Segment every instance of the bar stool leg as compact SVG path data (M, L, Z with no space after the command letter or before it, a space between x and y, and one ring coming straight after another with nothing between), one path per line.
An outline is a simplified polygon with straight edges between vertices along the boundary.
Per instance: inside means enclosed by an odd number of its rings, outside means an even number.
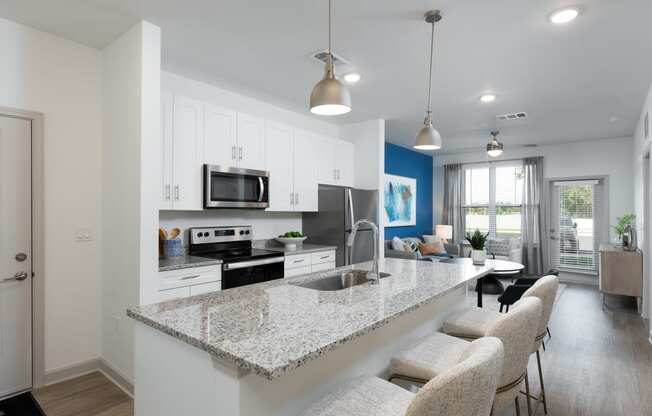
M516 416L521 416L520 410L520 406L518 396L515 399L515 404Z
M531 401L530 391L529 386L529 380L527 370L525 376L526 395L526 399L528 412L528 416L532 416Z
M544 411L545 414L547 414L547 400L546 400L544 384L540 356L539 350L537 350L536 353L538 368L540 383L541 392L542 400Z

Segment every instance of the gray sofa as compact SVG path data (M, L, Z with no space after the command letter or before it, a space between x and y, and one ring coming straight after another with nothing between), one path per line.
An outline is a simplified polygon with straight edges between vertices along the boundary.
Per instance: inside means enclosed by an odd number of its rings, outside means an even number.
M385 240L385 257L390 258L395 258L413 260L437 261L443 258L451 258L459 256L459 245L453 244L444 244L448 256L437 255L427 256L421 256L419 252L402 251L394 250L392 247L392 240ZM424 241L417 237L409 237L410 240L418 241L422 243Z

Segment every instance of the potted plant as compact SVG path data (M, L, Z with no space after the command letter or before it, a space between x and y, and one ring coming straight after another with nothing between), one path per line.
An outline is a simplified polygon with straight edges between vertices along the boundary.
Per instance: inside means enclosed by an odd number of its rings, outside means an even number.
M466 239L470 244L472 248L471 257L474 264L480 265L484 264L486 259L485 244L489 234L482 234L479 229L476 229L473 234L467 233L466 235Z
M632 225L636 217L635 214L629 213L617 218L617 224L611 227L616 231L617 235L618 242L622 245L622 237L624 233L627 226Z

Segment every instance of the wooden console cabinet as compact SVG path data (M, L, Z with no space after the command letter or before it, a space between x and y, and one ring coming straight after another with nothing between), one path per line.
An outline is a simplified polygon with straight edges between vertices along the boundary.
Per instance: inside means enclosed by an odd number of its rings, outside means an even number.
M626 251L621 247L608 244L601 244L599 250L600 255L599 270L599 289L602 294L612 294L630 296L636 297L638 306L640 311L643 281L643 260L641 251Z

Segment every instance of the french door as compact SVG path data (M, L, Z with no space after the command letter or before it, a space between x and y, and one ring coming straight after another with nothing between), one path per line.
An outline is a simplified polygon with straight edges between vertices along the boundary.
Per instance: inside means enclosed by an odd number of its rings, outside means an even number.
M551 183L550 214L550 258L552 267L566 271L598 275L598 247L603 237L605 212L603 194L604 186L601 179L593 180L579 180L557 181Z
M32 266L31 245L31 121L18 118L0 116L0 398L32 388Z

